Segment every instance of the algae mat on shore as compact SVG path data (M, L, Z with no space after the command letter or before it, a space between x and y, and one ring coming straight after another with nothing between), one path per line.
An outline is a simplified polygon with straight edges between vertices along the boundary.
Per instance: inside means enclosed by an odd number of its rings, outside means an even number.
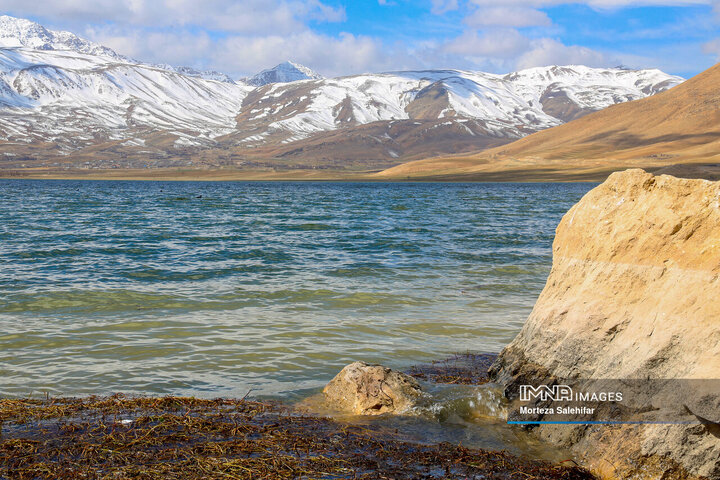
M415 479L446 478L557 479L576 480L593 478L589 473L575 466L561 466L514 456L507 453L473 449L450 444L424 445L405 442L381 428L343 424L330 419L297 414L276 403L264 403L242 399L203 400L177 397L125 397L117 395L103 398L28 400L0 400L0 478L19 479L134 478L138 479L263 478L371 478Z

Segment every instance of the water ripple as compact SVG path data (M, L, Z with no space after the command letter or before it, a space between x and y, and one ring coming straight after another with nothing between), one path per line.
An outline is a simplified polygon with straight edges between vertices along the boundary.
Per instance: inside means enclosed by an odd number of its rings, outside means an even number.
M593 186L588 184L444 184L95 182L0 180L0 395L24 395L35 392L72 395L123 392L242 396L250 389L262 395L299 394L321 387L344 364L357 359L383 362L400 368L462 350L497 351L516 334L540 291L549 270L554 229L564 212Z

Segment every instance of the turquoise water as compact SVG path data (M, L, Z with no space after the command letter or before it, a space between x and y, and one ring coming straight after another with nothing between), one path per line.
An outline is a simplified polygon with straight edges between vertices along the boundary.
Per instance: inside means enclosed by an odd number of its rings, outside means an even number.
M416 184L61 181L0 180L0 396L22 396L32 394L74 395L116 392L210 396L268 396L301 397L322 387L344 365L355 360L380 362L399 369L460 351L498 352L518 332L543 286L551 264L551 245L555 228L563 213L594 185L586 184Z

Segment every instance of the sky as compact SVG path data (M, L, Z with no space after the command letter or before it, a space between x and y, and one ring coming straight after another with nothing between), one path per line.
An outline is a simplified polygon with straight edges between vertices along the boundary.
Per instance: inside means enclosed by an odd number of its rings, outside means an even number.
M715 64L720 57L720 0L251 0L0 0L0 13L37 21L48 28L68 30L140 61L218 70L239 79L288 60L304 64L326 76L411 69L454 68L504 73L535 66L577 64L600 67L656 68L688 78Z

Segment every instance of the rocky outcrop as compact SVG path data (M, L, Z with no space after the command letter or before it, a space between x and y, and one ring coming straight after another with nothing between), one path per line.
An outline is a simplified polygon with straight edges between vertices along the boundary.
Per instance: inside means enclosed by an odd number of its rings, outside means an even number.
M711 381L720 379L720 183L651 175L639 169L612 174L606 182L591 191L565 215L558 227L553 248L553 266L546 285L521 332L501 354L491 370L492 377L504 386L507 397L514 399L521 384L550 384L579 379L619 379L643 386L647 404L633 413L639 421L657 418L659 398L673 398L671 404L681 410L678 420L688 424L594 425L539 425L535 430L540 437L573 449L593 470L606 477L683 478L697 476L720 479L720 439L717 422L720 418L720 389ZM609 412L599 409L591 419Z
M326 403L334 409L358 415L377 415L385 413L401 413L412 407L421 396L422 392L416 380L407 375L379 365L372 365L362 362L355 362L345 367L333 380L327 384L323 391Z

